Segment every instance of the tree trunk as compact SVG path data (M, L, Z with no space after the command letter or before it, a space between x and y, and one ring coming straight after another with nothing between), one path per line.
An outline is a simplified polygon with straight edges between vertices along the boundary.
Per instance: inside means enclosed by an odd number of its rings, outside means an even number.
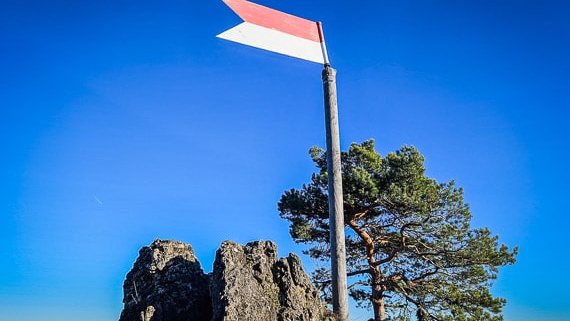
M384 303L384 299L380 298L379 300L373 300L372 303L374 315L374 321L384 321L386 320L386 316Z
M367 213L365 212L354 215L348 224L362 240L363 244L366 248L366 254L369 265L370 263L371 271L370 276L372 279L372 294L371 299L374 315L374 321L385 321L386 319L385 308L383 296L384 288L382 285L382 274L380 270L380 266L376 265L376 261L374 256L375 252L375 244L373 240L363 227L359 226L357 222L357 219L361 218Z
M386 321L385 303L384 305L383 291L382 287L379 283L381 277L378 270L376 275L373 277L372 296L372 304L374 315L374 321Z

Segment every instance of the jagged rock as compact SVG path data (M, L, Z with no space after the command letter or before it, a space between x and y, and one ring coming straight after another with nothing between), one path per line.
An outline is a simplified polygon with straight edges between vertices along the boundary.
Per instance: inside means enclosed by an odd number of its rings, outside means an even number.
M335 319L320 298L317 291L304 271L299 257L291 253L287 258L277 259L277 248L273 242L265 241L250 242L244 246L228 241L224 242L216 253L213 271L210 277L203 273L199 263L194 256L191 246L180 242L156 240L151 246L142 248L132 270L127 275L124 285L124 309L121 314L120 321L298 321L331 321Z
M208 276L204 274L191 246L181 242L160 240L156 240L149 246L141 249L132 269L127 275L123 287L124 296L123 298L124 308L118 321L210 321L212 313Z
M332 315L321 300L317 291L303 269L301 261L297 255L290 253L287 258L281 258L276 264L274 268L274 278L280 289L280 301L282 308L280 311L279 320L300 320L304 321L315 320L333 320Z
M213 321L220 321L247 320L249 316L256 316L256 320L275 320L280 307L279 298L279 289L273 279L273 266L277 260L277 252L274 243L264 242L249 243L245 247L226 240L216 254L211 290L213 302Z
M311 321L332 320L330 313L319 297L318 293L304 271L299 257L293 254L288 257L277 260L277 246L272 242L259 241L250 243L244 246L227 241L221 245L216 254L211 290L213 302L213 321L238 321L247 320L270 321Z

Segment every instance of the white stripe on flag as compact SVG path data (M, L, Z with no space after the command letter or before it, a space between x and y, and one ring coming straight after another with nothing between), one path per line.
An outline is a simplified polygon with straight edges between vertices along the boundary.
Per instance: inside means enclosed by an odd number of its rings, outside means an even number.
M247 22L244 22L216 36L224 39L286 55L319 63L325 63L321 46L321 43L313 41L276 30L271 29Z

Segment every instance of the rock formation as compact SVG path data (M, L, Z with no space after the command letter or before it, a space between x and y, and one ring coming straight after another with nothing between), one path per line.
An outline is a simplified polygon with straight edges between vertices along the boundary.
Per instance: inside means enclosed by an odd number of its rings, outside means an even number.
M277 260L277 249L275 244L271 242L257 241L243 246L230 242L224 242L217 252L211 282L211 290L213 306L213 321L268 320L296 320L300 321L325 320L328 314L325 305L320 299L317 291L303 270L300 259L292 253L288 257Z
M142 248L132 270L127 275L124 285L123 309L119 321L307 321L331 321L335 319L320 299L317 291L304 271L299 257L291 253L287 258L277 259L277 248L273 242L262 241L252 242L244 246L227 241L217 250L212 275L205 275L190 245L174 241L155 240L150 246Z
M132 269L127 275L123 287L123 298L124 308L120 316L119 321L210 321L212 313L208 277L203 271L190 245L174 241L156 240L149 246L141 249Z

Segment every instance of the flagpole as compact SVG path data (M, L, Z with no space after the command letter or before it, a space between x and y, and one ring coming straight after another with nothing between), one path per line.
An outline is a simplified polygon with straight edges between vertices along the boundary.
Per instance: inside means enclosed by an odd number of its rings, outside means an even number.
M322 75L324 94L325 120L327 155L330 239L331 249L331 263L333 311L337 316L339 321L348 321L348 302L345 243L342 180L336 85L336 70L331 67L329 61L323 34L322 24L287 14L249 1L237 0L223 0L228 6L242 18L244 22L218 35L220 38L303 59L324 64Z
M322 22L317 22L318 29L324 61L324 68L322 72L324 95L326 141L327 153L328 191L329 218L331 253L332 298L333 312L338 316L338 320L343 321L348 321L348 301L345 244L343 198L341 158L337 95L336 86L336 70L330 66L322 29Z

